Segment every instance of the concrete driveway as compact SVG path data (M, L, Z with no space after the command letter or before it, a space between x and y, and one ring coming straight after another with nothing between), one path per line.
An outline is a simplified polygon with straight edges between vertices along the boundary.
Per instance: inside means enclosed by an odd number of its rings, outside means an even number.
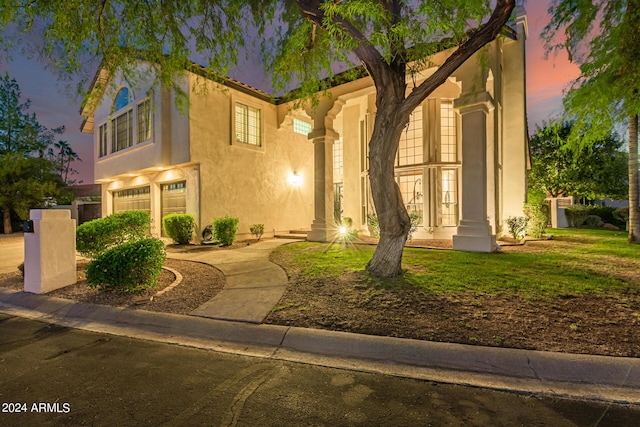
M18 265L24 261L24 248L23 233L14 233L9 235L0 235L0 273L15 272Z

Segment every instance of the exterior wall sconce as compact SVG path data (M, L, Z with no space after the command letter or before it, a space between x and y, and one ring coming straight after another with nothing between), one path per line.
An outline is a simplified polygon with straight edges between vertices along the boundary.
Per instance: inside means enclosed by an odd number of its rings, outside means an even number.
M295 187L299 187L303 184L303 180L302 176L298 173L294 172L289 175L289 184Z

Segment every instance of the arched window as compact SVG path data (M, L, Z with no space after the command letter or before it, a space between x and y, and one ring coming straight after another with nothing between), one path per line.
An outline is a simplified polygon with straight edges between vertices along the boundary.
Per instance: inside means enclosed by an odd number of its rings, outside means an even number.
M129 91L127 87L122 87L118 92L115 98L114 103L114 111L117 111L129 105L131 101L129 95Z
M103 124L99 125L97 137L98 143L98 157L104 157L122 150L133 147L134 143L140 143L152 141L151 106L151 97L149 96L134 104L132 91L126 87L122 87L117 92L112 101L112 110L110 116Z
M131 108L111 119L111 152L116 152L132 146L133 144L133 113ZM130 105L131 101L128 88L124 87L117 92L114 101L114 112L118 112L124 109Z

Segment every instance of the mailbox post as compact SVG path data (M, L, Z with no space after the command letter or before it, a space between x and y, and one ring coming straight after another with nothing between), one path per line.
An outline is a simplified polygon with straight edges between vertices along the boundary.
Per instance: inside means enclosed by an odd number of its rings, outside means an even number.
M30 211L30 221L25 221L24 228L24 291L39 294L49 292L77 282L75 244L75 222L71 217L69 210L50 210L36 209Z

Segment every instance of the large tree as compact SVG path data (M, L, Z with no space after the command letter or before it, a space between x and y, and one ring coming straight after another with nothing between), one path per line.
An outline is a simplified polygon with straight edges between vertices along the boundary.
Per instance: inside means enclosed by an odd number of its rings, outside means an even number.
M400 274L402 251L411 227L411 223L394 178L394 161L401 133L409 121L410 114L463 63L499 34L515 7L515 0L454 0L434 1L366 0L332 1L306 0L192 1L172 0L160 2L129 0L91 2L76 0L62 2L15 1L0 6L0 25L15 22L20 29L39 30L45 36L41 53L64 70L75 71L80 67L82 55L101 56L103 67L110 71L121 69L126 73L135 74L135 64L141 53L156 66L156 73L160 80L172 84L175 73L184 68L186 61L198 55L207 59L209 69L215 73L223 73L235 62L238 51L254 33L256 40L262 40L261 49L266 58L267 72L273 72L275 88L283 88L293 81L301 86L298 94L309 95L323 88L336 69L361 65L372 78L376 89L376 118L369 147L371 191L381 230L380 242L367 268L374 275L388 277ZM421 84L407 88L407 76L428 65L427 57L443 47L439 42L446 38L446 47L455 47L453 53Z
M15 211L22 218L27 218L29 209L43 206L48 198L58 194L59 189L63 186L63 182L56 170L56 164L44 156L49 144L55 143L54 132L49 131L38 123L36 116L28 111L30 106L29 100L22 101L21 92L17 82L6 74L0 80L0 207L3 213L3 227L5 235L12 233L11 212Z
M572 129L572 122L553 121L538 129L530 139L531 169L528 174L528 188L552 197L571 196L592 200L606 198L618 199L625 198L628 193L627 176L626 168L628 163L628 158L625 152L621 150L624 142L617 134L612 133L590 146L575 150L567 150L567 141Z
M629 242L640 243L640 226L638 182L638 115L640 111L640 0L611 1L601 0L578 1L574 0L553 0L549 9L552 20L545 30L544 36L549 50L566 49L571 60L580 65L581 74L573 83L564 100L564 107L569 117L575 121L570 137L570 145L578 148L591 145L611 133L617 123L628 123L629 161L628 165L630 214L629 219Z

